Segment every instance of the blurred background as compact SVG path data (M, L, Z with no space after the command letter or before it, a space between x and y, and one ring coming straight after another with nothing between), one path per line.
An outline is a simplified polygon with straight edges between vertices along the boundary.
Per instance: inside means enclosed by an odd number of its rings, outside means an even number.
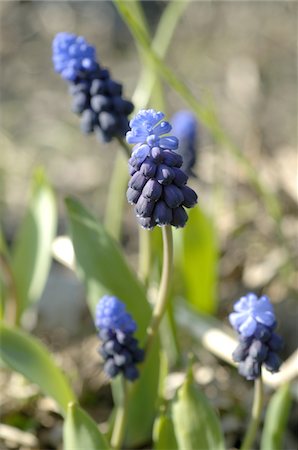
M166 60L189 87L197 99L211 99L224 127L256 169L256 173L278 201L282 210L282 219L278 226L266 211L262 199L251 183L246 170L225 147L215 143L209 130L199 123L198 159L194 171L198 177L191 183L199 189L200 204L214 221L219 245L218 317L223 320L240 294L251 290L267 293L275 304L281 332L286 341L285 358L295 349L297 341L297 276L293 267L297 256L297 127L297 3L283 2L190 2L176 29ZM43 165L57 196L59 208L58 234L68 233L63 199L69 194L78 198L99 218L103 218L106 201L106 190L117 149L117 144L101 145L95 137L81 135L78 118L71 111L67 86L53 70L51 59L51 42L57 32L66 31L85 36L96 48L100 64L110 68L113 78L123 82L125 97L131 98L141 70L136 48L129 32L110 1L90 2L13 2L0 2L1 28L0 219L8 242L12 243L26 206L32 173L35 167ZM54 261L51 272L37 311L27 317L27 327L32 330L52 349L67 372L73 374L73 382L87 408L102 422L107 418L112 401L98 362L91 320L85 304L84 289L72 272ZM20 375L1 374L0 383L6 390L1 399L2 421L39 437L29 445L5 439L2 448L58 448L61 444L61 422L50 400L38 397L37 392ZM229 436L231 447L237 444L237 432L240 426L248 398L242 393L244 384L235 373L238 385L230 385L229 368L221 365L211 355L203 355L204 368L199 381L209 389L209 395L223 415L225 431ZM135 220L130 206L126 210L123 231L123 245L132 264L136 265L137 244ZM146 1L142 5L153 34L166 2ZM168 117L187 106L177 94L165 85ZM295 448L294 419L297 409L296 404L286 445L288 450ZM196 346L185 337L186 345Z

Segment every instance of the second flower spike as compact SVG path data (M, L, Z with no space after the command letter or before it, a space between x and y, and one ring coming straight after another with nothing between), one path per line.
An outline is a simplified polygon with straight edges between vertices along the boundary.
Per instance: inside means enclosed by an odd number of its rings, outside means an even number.
M57 34L53 41L53 62L55 71L59 73L63 79L67 80L69 84L69 90L72 97L72 108L73 112L81 116L81 128L84 133L90 133L94 132L99 139L104 142L109 142L115 137L123 138L128 129L128 115L133 111L133 104L122 97L122 85L112 79L108 70L101 67L96 58L95 48L88 43L83 37L68 33L62 32Z
M184 160L175 150L179 146L178 138L166 135L173 129L168 122L162 120L165 114L150 109L140 111L130 122L131 131L127 132L127 142L136 144L129 162L129 167L131 178L128 185L127 196L128 202L134 204L137 218L143 228L151 229L156 226L172 225L176 227L184 227L188 218L185 208L192 208L197 202L197 194L186 185L188 177L181 169Z

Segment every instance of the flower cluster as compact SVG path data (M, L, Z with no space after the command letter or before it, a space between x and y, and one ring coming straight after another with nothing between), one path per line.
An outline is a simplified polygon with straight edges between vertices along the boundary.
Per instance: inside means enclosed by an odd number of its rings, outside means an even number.
M195 176L192 170L196 162L197 151L198 145L198 123L195 116L191 111L185 110L181 110L174 114L171 119L172 129L179 141L178 153L182 156L183 160L182 170L189 176Z
M144 360L144 351L139 348L137 339L132 337L137 327L135 322L125 309L125 305L116 297L105 295L99 302L96 309L96 314L95 325L100 330L99 334L102 344L99 351L105 362L104 369L107 375L112 378L121 373L127 379L132 381L138 378L139 374L136 364Z
M118 136L123 137L129 128L128 125L128 116L133 110L133 104L129 101L122 98L122 85L111 78L108 70L100 66L96 59L96 55L95 48L89 44L83 37L64 32L57 34L53 41L53 62L55 71L61 74L62 78L69 82L69 91L72 96L72 108L73 112L81 116L81 128L84 133L90 133L95 132L99 139L104 142L109 142L114 137Z
M283 343L282 339L273 331L277 325L273 307L268 297L264 296L258 298L254 293L250 293L242 297L234 304L234 312L229 315L230 322L234 329L238 332L240 343L233 353L233 357L234 361L239 363L239 373L249 380L254 380L261 375L261 368L262 364L272 373L277 372L281 364L281 361L277 353L282 349Z
M151 229L155 226L172 225L176 227L184 227L188 217L184 207L191 208L197 203L197 194L186 185L188 177L181 168L183 161L182 157L175 151L178 146L178 139L174 136L165 136L172 128L170 124L162 120L165 115L152 109L140 111L130 122L131 131L127 133L126 137L128 144L135 144L129 163L129 168L131 177L127 192L127 198L129 203L135 204L135 211L139 222L144 228Z

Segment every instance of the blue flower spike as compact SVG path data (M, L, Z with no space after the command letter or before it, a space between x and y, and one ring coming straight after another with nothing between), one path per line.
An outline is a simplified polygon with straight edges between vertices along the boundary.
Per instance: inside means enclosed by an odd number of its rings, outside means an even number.
M263 364L270 372L274 373L279 370L281 363L278 353L283 348L283 339L274 332L277 324L276 319L272 305L268 297L262 295L259 299L254 293L250 293L242 297L234 304L234 311L229 316L229 320L232 326L238 334L240 342L238 346L232 354L234 361L239 363L238 369L240 374L249 380L254 380L261 376L261 368Z
M144 360L144 351L138 345L138 341L133 335L137 328L136 324L129 313L126 312L125 305L116 297L106 295L100 299L97 305L95 323L96 327L100 330L99 334L102 344L99 351L105 362L104 366L104 370L109 377L113 378L122 372L124 377L130 381L136 380L139 376L139 372L136 365Z
M69 83L69 91L72 97L72 108L73 112L81 116L81 131L87 134L94 132L100 141L105 142L109 142L115 137L123 138L128 130L128 115L132 112L134 107L132 103L122 97L122 85L111 78L108 70L101 67L96 58L96 54L95 47L89 44L84 37L65 32L62 32L57 34L53 41L53 62L55 71L59 73L63 79Z
M197 202L197 194L186 185L188 177L181 168L183 161L182 157L175 151L178 147L179 142L176 136L168 135L172 128L170 124L164 120L164 114L153 109L140 111L130 122L131 131L127 132L126 139L129 144L135 144L129 162L129 170L131 177L128 185L127 196L128 202L135 205L136 216L141 226L149 230L157 226L172 225L176 227L184 227L188 218L185 208L193 208Z
M173 115L171 119L172 128L175 135L179 139L179 144L178 153L182 156L183 160L182 170L189 176L196 176L193 172L193 167L195 166L197 157L197 152L199 144L199 126L198 122L196 118L192 112L188 110L180 110Z

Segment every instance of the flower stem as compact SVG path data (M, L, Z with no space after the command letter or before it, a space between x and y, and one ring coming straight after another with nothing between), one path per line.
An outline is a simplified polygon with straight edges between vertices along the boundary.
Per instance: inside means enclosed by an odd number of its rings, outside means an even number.
M122 385L122 389L123 395L121 404L117 409L113 431L111 439L111 445L114 450L120 450L124 439L127 416L128 396L128 382L121 376Z
M151 234L149 231L139 227L139 277L146 287L148 284L150 271L151 269Z
M158 293L157 300L153 312L151 322L148 327L147 332L147 341L145 344L145 352L148 353L152 345L154 339L158 331L160 323L165 312L166 308L171 276L172 272L173 258L173 243L172 230L170 225L162 226L163 246L163 264L161 280Z
M131 149L124 139L120 137L117 137L117 139L119 143L123 149L127 158L130 158L131 154Z
M263 387L262 376L255 380L254 394L254 398L253 402L251 420L243 441L242 445L240 450L250 450L253 448L252 446L255 439L258 427L260 422L263 403Z

